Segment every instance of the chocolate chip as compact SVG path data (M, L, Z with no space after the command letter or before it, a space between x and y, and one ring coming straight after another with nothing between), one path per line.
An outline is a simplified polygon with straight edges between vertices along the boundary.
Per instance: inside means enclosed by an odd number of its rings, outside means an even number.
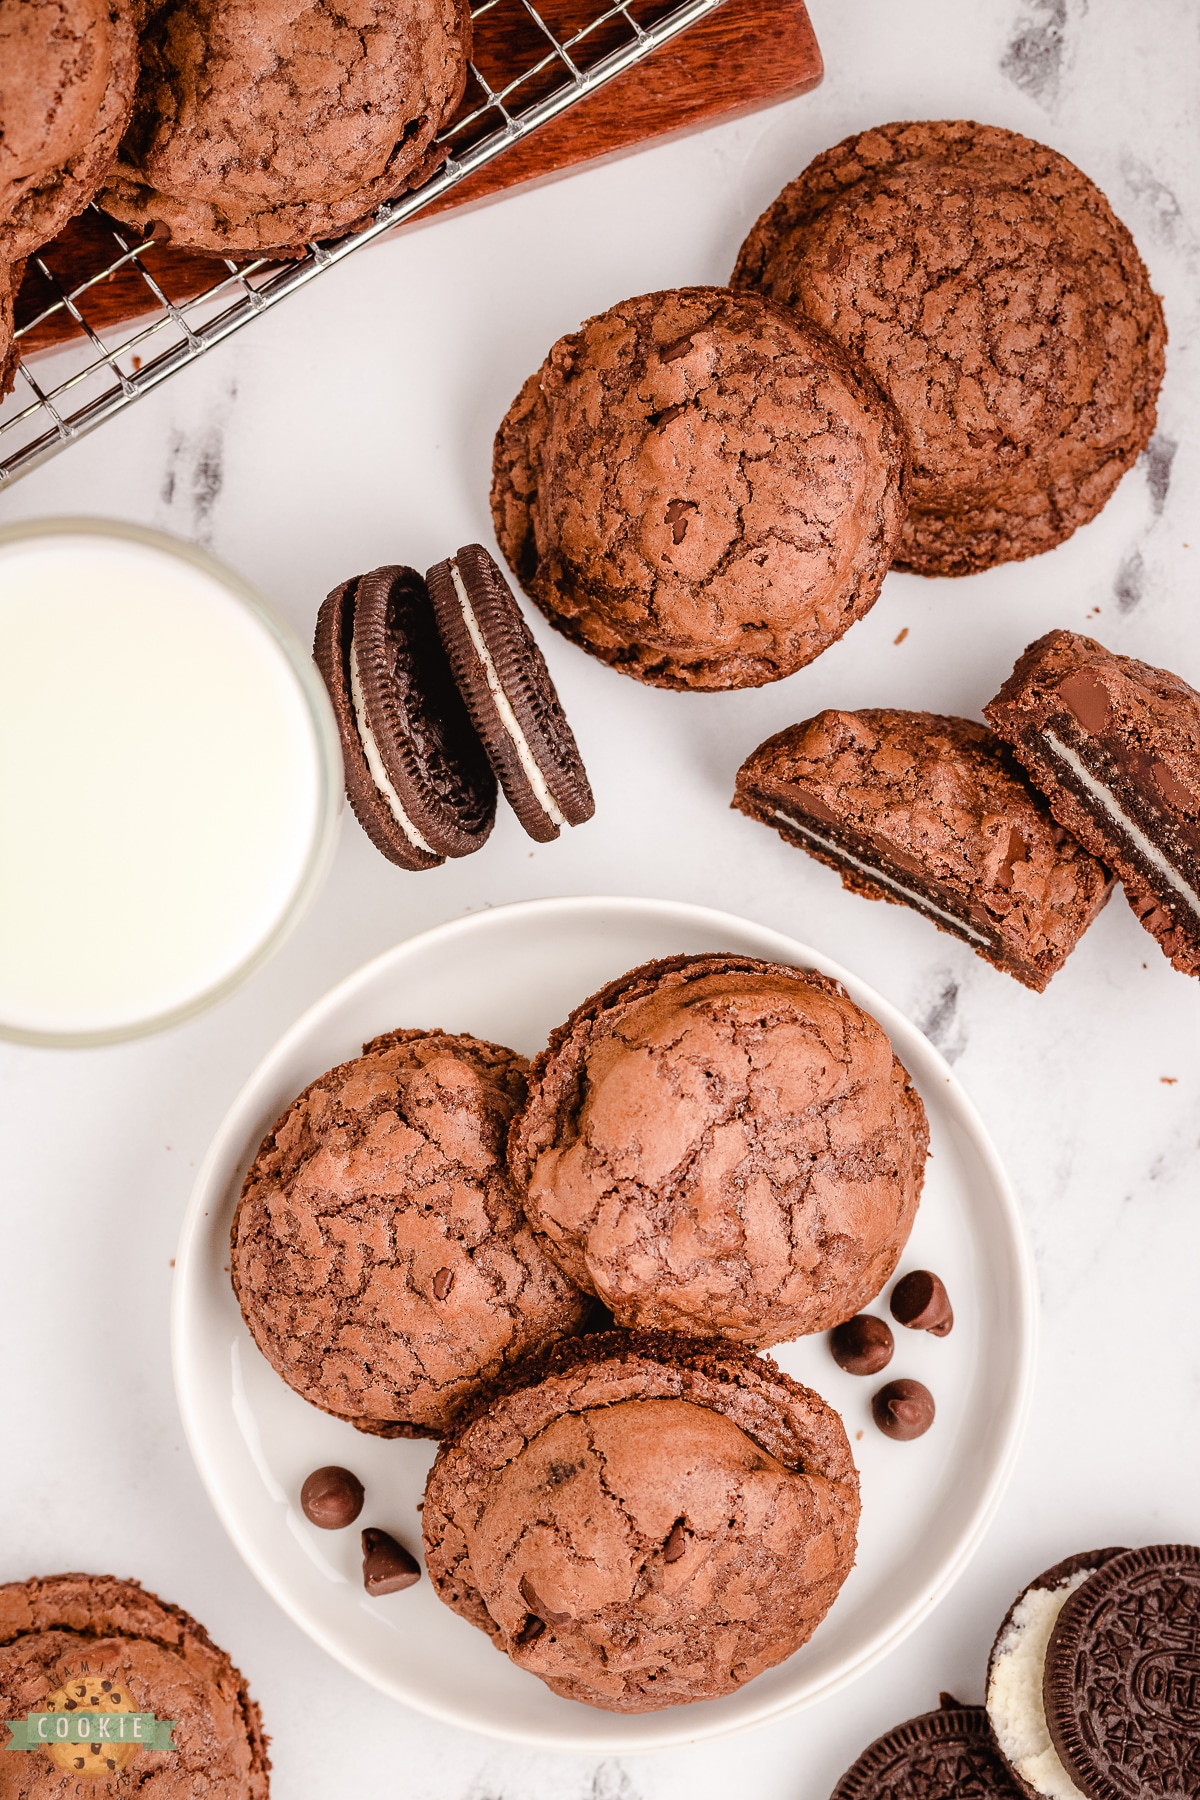
M420 1567L415 1558L389 1534L377 1528L366 1528L362 1533L364 1587L370 1597L379 1597L408 1588L420 1579Z
M665 522L672 527L672 540L675 545L681 543L685 538L689 522L688 513L699 510L696 503L676 499L668 503L665 514Z
M926 1331L939 1337L948 1335L954 1324L954 1315L945 1286L937 1275L927 1270L917 1270L909 1273L898 1283L891 1296L890 1307L894 1318L907 1328Z
M672 1563L683 1557L686 1552L687 1544L682 1518L676 1522L664 1543L663 1555L665 1563Z
M536 1615L530 1612L515 1640L518 1645L527 1645L541 1637L547 1628L544 1622Z
M664 347L660 352L660 361L665 364L670 363L686 355L693 347L693 340L689 335L668 347Z
M902 1378L888 1383L873 1396L871 1404L874 1421L883 1434L897 1441L910 1441L923 1435L932 1425L935 1415L935 1405L932 1393L921 1383L912 1379Z
M443 1267L436 1272L433 1281L433 1291L437 1300L444 1301L448 1296L454 1284L455 1276L454 1271L447 1267Z
M1072 674L1059 684L1057 695L1086 734L1090 736L1102 732L1107 723L1111 707L1111 699L1107 689L1098 674L1083 668Z
M527 1576L522 1576L519 1585L519 1591L531 1613L535 1615L546 1625L562 1628L572 1623L572 1615L568 1612L556 1612L550 1609L535 1591Z
M112 1685L111 1681L101 1681L101 1687L103 1692L107 1693L111 1691Z
M684 402L666 408L653 419L654 426L661 427L667 425L686 410Z
M892 1332L886 1321L869 1314L860 1314L840 1324L830 1333L829 1346L833 1358L844 1371L856 1375L872 1375L881 1371L890 1361L894 1352L894 1340Z
M939 1708L950 1710L964 1710L963 1703L952 1694L943 1690L939 1695Z
M330 1465L319 1468L307 1477L301 1490L301 1508L310 1522L323 1529L333 1530L347 1527L360 1515L364 1501L364 1487L352 1472L342 1467Z

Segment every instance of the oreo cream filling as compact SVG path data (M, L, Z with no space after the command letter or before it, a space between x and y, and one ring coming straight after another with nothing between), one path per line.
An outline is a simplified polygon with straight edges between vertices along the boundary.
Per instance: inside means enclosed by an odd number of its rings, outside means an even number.
M568 822L553 796L500 681L493 658L482 633L455 558L451 558L448 565L452 581L472 644L484 670L486 682L501 723L514 745L522 770L541 808L557 827L566 827Z
M772 808L772 814L837 859L845 862L872 881L893 891L921 910L943 921L957 932L978 944L991 948L991 940L968 926L957 916L941 908L917 890L909 888L881 870L859 859L839 844L822 836L789 814L777 808Z
M1200 919L1200 896L1163 853L1125 812L1109 789L1089 770L1075 751L1047 728L1041 735L1055 756L1070 769L1086 792L1094 798L1143 859L1162 875L1184 900L1196 917Z
M361 685L356 647L352 638L349 658L351 697L358 735L371 776L403 833L413 847L431 856L439 855L420 833L407 814L386 770L375 738L370 728L364 694Z
M1006 1761L1034 1792L1051 1800L1085 1800L1063 1766L1049 1735L1043 1697L1043 1679L1047 1649L1053 1629L1066 1600L1096 1572L1085 1568L1054 1589L1031 1587L1020 1599L992 1657L985 1705L997 1743Z

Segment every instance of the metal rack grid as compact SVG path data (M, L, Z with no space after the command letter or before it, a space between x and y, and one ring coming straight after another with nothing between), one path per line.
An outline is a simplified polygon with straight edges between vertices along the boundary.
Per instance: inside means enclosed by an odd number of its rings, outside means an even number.
M485 74L477 61L470 62L467 96L438 141L447 146L446 161L424 185L379 208L368 225L331 243L311 243L300 258L283 264L266 259L242 263L212 260L223 272L199 295L174 302L143 260L155 240L135 238L94 207L92 220L113 243L114 254L70 292L62 288L42 256L31 259L54 298L16 332L18 361L15 390L0 406L0 488L99 426L331 266L410 219L542 125L567 110L715 10L722 0L685 0L642 23L634 12L655 13L654 0L615 0L580 27L559 37L531 0L483 0L471 10L475 22L502 5L520 9L522 25L533 25L538 52L514 67ZM89 289L135 269L145 288L145 317L116 328L93 327L84 310ZM63 324L68 316L77 330L60 348L47 354L45 385L20 351L21 340L54 319Z

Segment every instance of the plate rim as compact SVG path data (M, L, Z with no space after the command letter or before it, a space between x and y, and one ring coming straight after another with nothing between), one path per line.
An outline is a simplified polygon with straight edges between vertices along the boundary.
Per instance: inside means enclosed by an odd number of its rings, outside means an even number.
M173 1383L185 1438L200 1481L231 1543L265 1592L313 1643L377 1691L441 1723L493 1740L576 1753L649 1754L683 1744L739 1735L817 1704L864 1676L918 1628L954 1586L986 1536L1010 1482L1024 1442L1035 1391L1040 1315L1037 1275L1031 1240L1016 1192L978 1109L945 1059L915 1023L870 984L815 947L748 916L691 902L652 896L589 894L541 897L489 906L442 921L400 940L340 979L307 1007L262 1056L230 1102L199 1165L179 1232L170 1326ZM775 940L797 966L810 967L844 984L854 1001L876 1017L891 1038L890 1017L921 1038L1001 1205L1014 1256L1018 1318L1017 1378L1007 1408L1004 1444L970 1524L936 1584L911 1604L860 1658L807 1693L763 1703L744 1717L701 1724L691 1707L665 1708L659 1734L622 1740L613 1733L591 1736L584 1721L579 1731L484 1724L472 1719L467 1708L438 1704L381 1679L351 1648L331 1645L280 1581L260 1564L257 1553L225 1498L193 1409L188 1334L203 1219L225 1192L211 1193L214 1177L237 1147L245 1148L243 1111L268 1074L316 1024L358 990L368 989L386 967L432 945L491 928L494 919L536 914L582 912L599 908L619 913L648 913L712 930L749 928Z

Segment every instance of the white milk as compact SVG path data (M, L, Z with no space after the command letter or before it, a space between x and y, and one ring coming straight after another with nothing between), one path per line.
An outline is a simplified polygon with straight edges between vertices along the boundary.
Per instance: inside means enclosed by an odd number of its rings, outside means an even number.
M268 624L210 570L154 543L95 531L0 540L0 1032L80 1038L124 1035L194 1006L269 948L312 881L329 823L328 735L293 662Z

